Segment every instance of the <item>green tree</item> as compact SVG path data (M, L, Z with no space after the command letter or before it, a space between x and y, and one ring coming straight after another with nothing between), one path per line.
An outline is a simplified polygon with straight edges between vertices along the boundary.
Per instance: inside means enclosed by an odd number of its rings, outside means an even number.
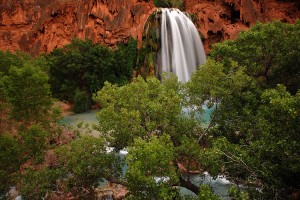
M106 153L105 144L102 138L87 137L83 137L73 141L70 143L55 149L58 161L58 165L57 168L61 170L63 174L68 176L63 178L64 185L66 185L66 189L78 198L92 198L94 194L94 187L98 186L100 180L104 178L108 180L114 178L118 178L120 174L120 164L118 163L114 152L110 153Z
M173 133L175 134L174 126L181 111L181 100L176 88L176 84L178 84L174 78L174 86L162 84L155 78L149 78L145 81L143 78L139 77L129 84L120 87L106 83L102 90L99 91L93 99L103 107L97 114L97 118L99 122L98 128L100 132L107 135L111 139L112 145L119 149L121 149L133 143L134 138L137 137L147 138L153 135L160 135L166 132Z
M11 67L7 76L3 77L3 81L5 98L7 102L11 104L11 114L14 118L22 121L25 120L34 122L41 121L47 116L49 111L52 104L50 93L50 86L48 83L48 75L44 72L38 67L28 63L29 64L24 64L24 66L20 68L15 67Z
M44 159L44 154L50 146L50 142L59 132L58 128L52 125L57 120L52 117L57 113L53 111L50 91L50 87L48 83L47 66L47 61L40 59L35 59L21 52L17 52L14 54L10 52L0 52L0 111L1 115L0 126L0 181L0 190L7 192L8 186L17 185L20 183L20 172L21 166L26 162L33 165L42 163Z
M20 192L23 198L26 199L38 200L39 199L47 199L51 197L51 193L57 189L57 181L62 174L60 170L56 169L51 169L47 167L43 168L43 169L36 171L32 169L28 169L22 174L21 179L21 183Z
M187 160L191 162L198 160L199 147L197 143L197 140L203 132L198 120L191 113L189 118L182 114L182 106L189 104L183 98L185 91L182 85L178 82L176 77L171 75L163 78L162 82L153 77L149 77L145 80L140 77L134 80L129 84L120 87L108 83L98 92L94 98L102 108L97 114L97 118L99 122L98 126L98 130L107 138L111 145L119 149L129 146L133 148L137 145L136 138L140 138L140 140L146 142L150 141L152 137L156 137L160 138L163 134L168 134L176 151L176 158L172 161L176 170L178 170L177 163L180 160ZM179 177L180 183L189 188L192 184ZM156 190L164 189L164 185L155 185ZM199 190L194 186L193 190L197 192ZM151 167L155 167L154 163Z
M175 157L175 150L169 135L165 134L159 137L154 136L147 140L140 139L135 139L133 145L129 147L129 152L126 161L129 167L126 175L128 184L128 188L130 192L129 199L174 199L179 193L171 186L178 182L177 174L173 165L171 164Z
M284 199L298 187L299 181L292 178L299 172L299 138L296 136L300 129L299 124L299 89L298 80L299 72L298 61L299 47L296 35L299 31L299 21L294 26L278 22L273 22L268 24L258 24L242 34L235 41L229 41L216 45L215 49L211 52L211 56L215 61L210 60L196 72L188 86L189 95L194 105L200 105L206 100L216 104L216 109L213 115L213 122L206 134L211 136L208 143L209 147L202 150L202 165L213 174L224 173L229 174L233 181L241 182L250 188L261 187L262 193L259 198L267 199L280 198ZM253 192L251 198L256 198Z
M300 144L299 136L300 124L298 123L300 120L300 91L294 96L289 93L283 85L279 85L274 89L267 89L262 95L262 104L259 108L258 113L257 127L259 128L260 134L257 141L253 142L253 148L257 154L260 161L261 171L259 174L266 183L266 189L270 191L278 190L282 188L288 189L289 187L294 188L300 185L300 181L293 178L300 173L300 150L299 152ZM262 144L264 148L261 149Z
M8 188L10 186L16 182L16 175L19 169L20 165L24 162L24 158L22 156L23 149L20 146L18 140L9 134L5 134L0 132L0 190L6 191Z
M50 67L49 71L51 88L53 96L61 100L65 100L73 102L77 90L85 92L91 101L92 94L96 92L104 86L104 82L107 81L121 85L125 84L131 79L134 66L135 66L137 42L135 40L131 39L128 44L120 45L115 51L104 46L95 44L89 40L85 41L74 39L71 44L67 45L60 49L53 50L47 57Z
M50 146L50 142L51 136L48 132L38 125L34 125L32 126L26 130L21 132L20 134L22 137L22 146L26 155L24 155L24 158L31 159L37 162L37 163L41 163L44 159L44 154L46 151Z
M247 75L244 67L238 66L236 62L230 62L231 68L228 72L224 64L215 61L211 59L208 59L207 63L201 66L201 68L194 73L191 80L187 85L189 95L191 103L195 105L201 105L208 99L208 106L216 105L216 110L213 112L211 121L209 127L210 128L217 124L219 125L219 129L229 137L232 139L236 139L236 131L247 131L256 120L255 115L255 109L252 109L259 105L259 97L261 94L261 90L255 79Z
M9 52L11 51L5 51L7 52L0 51L0 72L4 73L2 74L4 75L8 75L10 67L14 66L18 67L22 67L24 64L25 63L32 62L33 59L28 55L19 51L18 51L15 53Z
M75 113L79 113L84 112L89 110L90 106L90 98L86 92L82 91L81 91L77 89L75 94L73 102L74 102L74 106L73 109Z
M299 138L296 136L300 129L299 123L299 92L294 96L287 92L283 86L278 86L278 88L265 90L260 97L256 97L256 94L251 93L251 90L246 90L248 94L243 96L244 107L241 109L241 97L238 102L235 98L237 98L244 93L235 94L227 98L222 99L221 104L216 112L216 126L209 132L217 136L212 141L212 147L204 150L201 164L206 165L212 174L227 173L236 181L242 181L250 187L257 187L259 184L263 189L265 196L264 198L285 197L291 188L296 188L299 183L293 178L299 171L300 162L299 151ZM235 105L236 106L242 110L236 112L236 109L228 109ZM253 101L258 102L253 105Z
M300 19L294 24L283 23L278 21L264 24L258 23L246 32L242 32L234 41L228 40L223 42L215 45L215 46L210 54L214 59L224 63L225 69L229 72L232 60L237 62L238 64L246 69L246 74L257 79L262 87L274 87L278 84L284 84L291 93L295 94L300 86L300 66L300 42L299 38L300 28Z

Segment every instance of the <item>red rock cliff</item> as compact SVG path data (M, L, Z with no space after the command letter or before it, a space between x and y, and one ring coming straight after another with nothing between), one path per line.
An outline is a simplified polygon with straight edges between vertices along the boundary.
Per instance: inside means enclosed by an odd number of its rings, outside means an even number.
M70 43L71 39L75 37L83 39L89 38L97 43L106 44L111 46L128 39L130 35L136 38L140 37L143 29L143 25L151 11L154 7L153 4L137 0L0 0L1 5L0 9L1 13L0 18L0 46L2 50L14 50L18 49L33 54L37 54L42 51L49 52L55 48Z
M151 0L40 0L0 0L0 50L21 50L35 55L41 52L49 52L55 48L70 43L71 39L75 37L83 39L89 38L98 43L114 46L120 42L126 41L131 36L140 40L142 33L144 24L149 14L153 12L154 6ZM299 0L196 0L185 0L185 7L186 11L192 14L195 19L198 26L205 39L205 44L207 51L211 44L226 39L231 39L235 37L239 31L247 29L257 21L265 22L275 19L288 22L293 23L300 17L300 4Z
M187 11L194 14L196 19L196 23L199 27L200 32L202 33L205 39L204 45L206 50L210 49L211 44L228 39L234 39L240 31L247 29L258 21L262 22L266 22L274 20L279 20L283 22L293 23L300 18L300 0L212 0L187 0L185 6Z

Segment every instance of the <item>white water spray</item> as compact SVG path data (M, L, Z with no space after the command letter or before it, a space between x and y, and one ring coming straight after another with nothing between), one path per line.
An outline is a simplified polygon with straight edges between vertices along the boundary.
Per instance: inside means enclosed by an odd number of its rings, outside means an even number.
M161 71L166 72L171 72L178 76L178 80L182 82L187 82L190 78L192 74L196 69L198 65L205 64L206 58L202 42L199 35L197 30L192 21L183 13L177 9L172 9L162 8L161 27Z

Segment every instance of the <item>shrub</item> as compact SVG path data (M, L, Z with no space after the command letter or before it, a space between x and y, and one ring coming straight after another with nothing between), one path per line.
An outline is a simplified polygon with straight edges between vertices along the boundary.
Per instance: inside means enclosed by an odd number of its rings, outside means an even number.
M78 89L77 89L75 94L73 102L74 102L74 107L73 109L75 113L79 113L84 112L88 110L89 110L90 106L90 98L86 92L82 91L81 91Z

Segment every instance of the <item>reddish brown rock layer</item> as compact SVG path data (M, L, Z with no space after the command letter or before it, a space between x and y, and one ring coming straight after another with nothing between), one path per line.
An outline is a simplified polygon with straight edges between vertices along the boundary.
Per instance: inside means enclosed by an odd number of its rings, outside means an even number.
M143 25L148 15L152 12L153 4L137 0L21 0L0 0L0 48L3 50L15 50L19 49L32 54L37 54L42 51L49 52L55 48L69 43L75 37L83 39L89 38L98 43L105 44L113 46L120 42L126 41L130 35L136 38L141 38L141 34L143 29Z
M187 12L195 14L196 22L198 25L200 31L205 39L204 45L206 50L209 51L211 44L228 39L234 39L240 31L247 29L258 21L262 22L266 22L274 20L279 20L283 22L293 23L300 18L300 0L217 0L213 1L209 0L187 0L185 6Z
M0 0L0 50L21 50L35 55L41 52L49 52L55 48L70 43L71 39L75 37L83 39L89 38L98 43L114 46L120 42L126 41L131 36L140 40L142 33L144 24L149 14L153 12L154 6L151 0L45 0ZM227 39L232 39L242 30L246 30L257 21L266 22L275 19L291 23L300 17L300 2L296 0L217 0L213 1L209 0L185 0L185 10L194 15L198 26L205 39L205 46L207 51L211 44Z

